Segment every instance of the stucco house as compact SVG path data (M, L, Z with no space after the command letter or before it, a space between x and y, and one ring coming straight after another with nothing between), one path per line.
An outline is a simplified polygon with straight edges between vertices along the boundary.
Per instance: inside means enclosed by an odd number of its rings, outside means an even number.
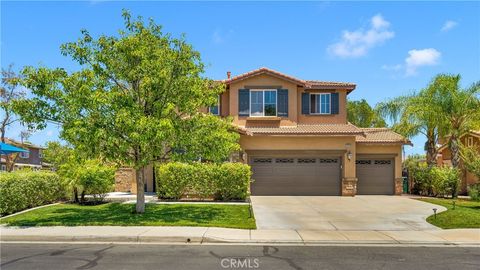
M231 116L240 134L240 143L242 150L237 159L250 165L252 169L254 181L251 186L251 195L335 195L352 196L358 194L400 194L402 190L401 166L402 160L402 146L411 143L400 135L386 128L358 128L347 121L346 98L357 86L352 83L305 80L293 77L267 68L262 68L232 77L229 71L226 79L221 81L226 85L226 90L219 98L217 106L208 108L208 111L221 117ZM146 187L146 191L154 191L154 175L149 167ZM124 178L130 177L123 171Z
M50 169L51 165L43 161L43 154L42 152L45 148L41 146L35 145L29 142L23 142L7 138L6 139L6 143L28 150L28 152L20 153L15 160L14 167L13 169L16 170L23 168L30 168L34 170L46 169ZM6 168L6 162L3 154L0 161L0 170L5 172Z
M442 166L451 166L451 152L448 146L448 142L447 138L443 138L440 143L443 144L439 148L437 156L437 165ZM467 147L476 148L480 151L480 131L475 131L473 130L463 135L460 139L463 145ZM467 186L474 184L479 183L479 179L473 174L465 169L463 169L460 190L460 194L467 194Z

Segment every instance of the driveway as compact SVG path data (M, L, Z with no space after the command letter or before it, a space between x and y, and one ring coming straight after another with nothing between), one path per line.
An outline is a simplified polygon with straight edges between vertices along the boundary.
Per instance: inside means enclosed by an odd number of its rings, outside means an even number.
M377 230L432 230L439 229L424 220L433 213L433 208L437 208L439 212L447 210L443 207L400 196L365 196L358 195L354 197L328 196L252 196L251 199L258 229L281 229L324 230L350 230L354 231Z

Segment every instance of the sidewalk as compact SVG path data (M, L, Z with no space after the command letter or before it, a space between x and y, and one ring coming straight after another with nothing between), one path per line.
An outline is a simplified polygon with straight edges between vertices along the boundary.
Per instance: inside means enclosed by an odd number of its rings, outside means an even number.
M308 230L248 230L206 227L148 227L94 226L72 227L31 227L25 228L0 226L0 241L81 242L119 242L142 243L214 243L259 244L265 243L278 244L295 244L302 245L325 244L396 244L419 245L480 245L480 229L461 229L426 231L330 231Z

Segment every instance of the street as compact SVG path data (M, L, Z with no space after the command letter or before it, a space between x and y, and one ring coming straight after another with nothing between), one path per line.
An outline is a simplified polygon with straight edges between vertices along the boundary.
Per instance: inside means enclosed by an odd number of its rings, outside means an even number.
M403 269L480 269L480 249L472 247L430 247L366 246L271 246L195 245L99 244L69 244L1 243L1 270L20 269L134 269L138 270L143 269Z

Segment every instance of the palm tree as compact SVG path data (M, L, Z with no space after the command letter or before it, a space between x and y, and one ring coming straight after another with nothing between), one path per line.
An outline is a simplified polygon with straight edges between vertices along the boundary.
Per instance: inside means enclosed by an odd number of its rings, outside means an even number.
M438 151L437 145L439 132L439 127L441 119L439 113L439 108L433 98L433 93L430 88L426 88L417 93L414 93L410 95L402 96L377 104L376 109L380 115L393 121L393 130L408 138L411 138L422 133L427 139L425 146L426 154L426 159L428 166L433 167L436 163L436 158Z
M455 169L460 167L461 153L461 144L460 137L469 131L480 126L480 101L479 97L480 91L480 82L476 82L470 87L465 89L461 89L460 84L461 75L452 75L442 74L437 76L430 87L441 110L440 112L442 119L440 130L442 135L448 136L448 143L452 157L452 165Z

